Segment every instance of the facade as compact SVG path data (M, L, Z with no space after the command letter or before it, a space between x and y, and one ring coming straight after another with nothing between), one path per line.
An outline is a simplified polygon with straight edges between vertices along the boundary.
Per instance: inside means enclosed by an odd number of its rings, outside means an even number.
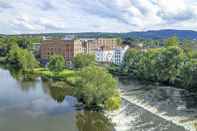
M96 60L97 62L106 63L111 63L112 62L113 54L113 50L108 50L98 49L96 52Z
M45 37L42 42L41 46L40 47L40 56L42 60L48 60L50 56L55 55L60 55L64 56L65 60L68 61L72 61L73 57L75 57L77 54L82 53L94 54L96 57L96 61L101 62L106 62L111 63L113 58L114 53L119 52L114 50L117 49L118 49L118 44L116 39L114 38L94 38L78 39L74 39L74 37L66 37L63 39L58 38L48 39Z
M113 51L112 63L117 64L115 65L119 65L123 62L124 56L126 52L129 48L129 46L125 46L125 47L114 48Z
M116 47L111 50L102 49L98 49L96 52L96 61L104 63L112 63L118 65L120 65L122 62L125 54L129 47L130 46L126 46L124 47Z
M80 40L70 39L46 39L45 41L44 39L41 45L40 51L40 55L42 60L48 60L51 55L62 55L65 59L67 61L71 61L76 54L81 53L81 49L82 49L81 45Z
M96 38L98 39L94 38L96 39L92 38L94 39L90 38L89 39L85 38L87 39L80 39L80 40L82 44L82 48L83 52L87 53L91 53L95 54L97 50L101 48L105 48L107 50L111 50L116 47L118 46L118 42L116 38Z

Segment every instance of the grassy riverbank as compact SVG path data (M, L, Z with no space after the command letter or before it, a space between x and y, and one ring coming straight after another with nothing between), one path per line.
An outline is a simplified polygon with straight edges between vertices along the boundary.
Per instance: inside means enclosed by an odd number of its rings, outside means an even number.
M65 81L70 83L71 84L75 84L77 77L77 71L66 69L62 70L64 71L58 72L53 72L46 68L35 68L32 70L28 70L24 72L29 73L35 75L40 76L45 79L53 79Z

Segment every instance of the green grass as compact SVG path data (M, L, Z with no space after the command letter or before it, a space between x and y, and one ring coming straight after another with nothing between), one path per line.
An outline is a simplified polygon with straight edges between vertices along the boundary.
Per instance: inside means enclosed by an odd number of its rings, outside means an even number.
M58 72L52 72L50 71L46 68L36 68L31 71L27 71L27 73L31 73L35 75L40 76L44 78L48 78L57 79L64 80L70 83L70 84L74 84L77 78L77 74L76 76L77 71L66 69L62 70L64 71Z

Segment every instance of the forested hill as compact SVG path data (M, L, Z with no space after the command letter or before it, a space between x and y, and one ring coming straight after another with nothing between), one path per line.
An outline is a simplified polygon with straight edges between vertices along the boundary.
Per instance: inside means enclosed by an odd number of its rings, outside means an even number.
M176 36L180 39L188 39L197 40L197 33L196 31L188 30L156 30L158 31L154 31L138 32L131 32L126 34L129 36L134 36L143 38L148 39L164 39L168 38L172 36Z
M197 40L197 31L187 30L157 30L155 31L136 32L120 33L109 33L97 32L93 32L75 33L53 33L35 34L21 34L27 36L49 36L62 37L68 35L74 35L78 37L85 38L105 37L117 37L126 38L131 37L135 38L150 39L157 39L159 40L168 38L172 36L176 36L180 39L186 39Z

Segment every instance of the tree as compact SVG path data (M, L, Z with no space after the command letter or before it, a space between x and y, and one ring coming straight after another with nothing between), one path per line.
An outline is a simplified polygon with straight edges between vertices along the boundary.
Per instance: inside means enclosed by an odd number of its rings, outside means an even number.
M77 54L74 58L73 63L76 69L77 68L82 68L90 65L95 63L95 55L90 54L86 54L82 53L81 54Z
M121 38L117 38L116 40L118 45L121 45L123 42Z
M174 37L168 38L165 44L165 47L174 46L179 46L179 41L177 37L175 35Z
M19 48L17 45L12 45L7 56L7 59L9 66L10 64L12 68L13 67L16 69L29 70L33 69L33 68L38 66L38 62L37 61L31 52L27 51L29 50Z
M190 40L184 40L184 43L182 47L186 55L190 58L192 58L192 52L193 52L192 48L192 44Z
M170 47L163 49L159 54L156 59L156 64L155 68L157 73L157 77L159 81L174 84L175 81L177 77L180 73L180 70L183 64L184 64L185 54L184 56L184 51L179 47L174 46L170 46Z
M48 67L50 71L56 72L60 72L64 70L65 66L65 61L63 57L63 56L58 55L54 55L49 58L49 62Z
M75 92L76 97L84 103L87 108L93 108L102 107L100 108L108 107L109 110L112 110L118 108L120 104L120 101L113 101L115 97L117 99L119 96L119 94L117 90L117 84L116 80L112 77L112 75L107 72L106 71L106 70L100 67L97 67L93 65L94 66L89 66L82 69L78 74L79 78L76 83ZM109 105L114 103L116 105L106 106L105 107L105 103ZM108 102L111 101L113 102Z

